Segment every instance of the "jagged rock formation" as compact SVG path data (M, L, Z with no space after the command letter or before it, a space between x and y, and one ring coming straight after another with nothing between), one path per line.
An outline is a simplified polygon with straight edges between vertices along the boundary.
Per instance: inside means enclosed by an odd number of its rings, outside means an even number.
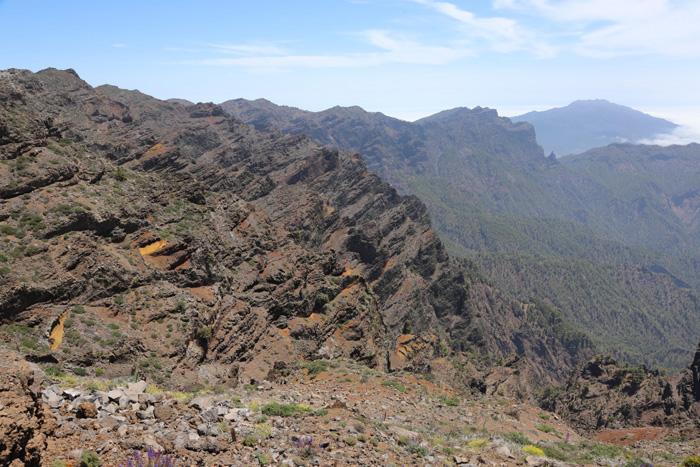
M700 239L698 227L698 145L669 147L613 145L568 158L545 157L531 125L498 116L497 111L481 107L450 109L412 123L353 107L334 107L321 112L309 112L260 100L235 99L220 104L224 110L263 130L308 135L316 142L334 148L361 151L370 167L404 194L415 194L426 204L438 233L453 254L476 259L487 277L511 297L541 297L560 309L565 319L590 335L597 347L622 359L650 365L680 369L685 365L700 329L695 313L695 296L700 288Z
M520 353L531 362L536 379L562 378L580 355L573 355L526 314L524 305L510 300L447 255L437 235L432 231L426 207L414 197L403 197L367 169L360 154L324 149L305 137L260 133L210 103L187 107L108 86L93 89L73 72L48 69L35 74L14 69L0 74L2 155L0 219L7 248L0 292L4 341L22 344L35 360L101 371L113 377L140 371L180 386L214 380L227 385L265 376L277 362L346 356L383 368L404 367L448 353L450 348L497 354Z
M540 396L545 408L559 413L575 426L589 432L593 432L602 428L622 428L628 425L669 427L677 430L678 436L696 437L700 431L700 344L692 362L685 370L677 374L664 376L658 370L652 371L643 366L636 367L619 364L608 356L599 356L580 366L561 388L548 387Z
M18 353L0 348L0 408L0 464L9 467L35 467L40 465L41 455L46 447L47 438L56 427L55 418L41 400L41 386L45 378L41 370L36 365L28 364Z

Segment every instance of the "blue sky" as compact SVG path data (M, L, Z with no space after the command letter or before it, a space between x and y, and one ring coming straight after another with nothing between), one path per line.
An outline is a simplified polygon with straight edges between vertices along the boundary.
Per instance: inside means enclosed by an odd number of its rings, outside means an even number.
M73 68L92 86L108 83L163 98L174 97L216 102L239 97L252 98L264 97L277 103L318 111L336 105L359 105L367 109L410 120L458 106L487 106L507 115L565 105L576 99L601 98L679 120L695 121L700 105L700 3L696 0L416 0L154 1L0 0L0 68L26 68L36 71L45 67Z

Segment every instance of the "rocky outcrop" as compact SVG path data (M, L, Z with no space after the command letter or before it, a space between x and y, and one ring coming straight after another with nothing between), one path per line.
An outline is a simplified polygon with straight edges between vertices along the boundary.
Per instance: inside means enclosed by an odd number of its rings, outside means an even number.
M679 436L696 437L700 430L700 344L691 363L682 373L666 376L657 371L651 371L643 366L635 367L619 364L610 357L599 356L578 368L562 387L547 387L540 395L542 407L559 413L572 424L590 433L603 428L622 428L626 426L655 426L671 428L677 431Z
M402 334L415 334L428 344L419 353L423 359L439 358L452 350L499 354L522 353L539 369L533 374L554 378L570 366L573 356L525 314L522 304L511 301L450 258L431 226L427 209L416 197L405 197L368 170L360 154L324 149L303 136L260 133L212 104L184 106L109 86L93 89L74 74L50 69L35 74L14 69L3 74L4 113L11 125L35 126L48 119L58 136L43 133L28 139L26 149L2 152L8 164L0 165L3 184L29 187L26 193L10 192L1 206L12 251L0 293L4 322L31 327L29 348L37 357L79 367L102 365L114 377L133 373L137 368L159 378L169 375L173 384L196 384L208 380L230 385L265 376L276 364L301 359L349 357L386 369L411 366L410 358L396 358ZM68 312L65 344L69 352L42 350L59 317ZM35 185L25 181L54 167L73 167L69 180L52 179ZM20 344L21 334L8 330L4 339Z
M39 466L42 458L42 452L46 449L47 437L51 435L56 427L55 418L42 403L40 391L45 377L39 368L24 361L18 353L0 348L0 399L0 464L9 467Z

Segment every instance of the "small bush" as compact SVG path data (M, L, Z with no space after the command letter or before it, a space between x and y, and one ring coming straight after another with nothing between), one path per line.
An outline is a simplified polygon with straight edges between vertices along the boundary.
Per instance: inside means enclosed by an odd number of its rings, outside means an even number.
M291 404L269 403L264 406L261 410L263 414L270 416L274 416L289 417L294 415L298 413L307 413L311 411L307 407L296 404Z
M85 312L85 309L83 305L75 305L72 310L74 313L81 314Z
M523 433L518 431L519 432L510 432L502 436L506 439L516 444L523 445L528 445L532 443Z
M397 382L393 381L385 381L380 384L383 386L391 387L396 390L400 392L405 393L407 392L406 388L401 384Z
M540 424L542 425L536 425L536 428L540 431L547 433L558 434L558 430L555 428L545 424Z
M91 450L87 450L82 453L80 460L80 467L100 467L102 463L97 453Z
M200 339L207 341L211 339L213 335L212 329L211 328L207 326L203 326L197 330L197 334Z
M87 373L85 368L74 368L72 372L78 376L86 376L86 372Z
M526 454L544 457L545 455L544 451L536 446L528 445L529 446L524 446L522 449Z
M252 453L256 458L261 466L266 466L270 465L270 461L268 457L265 454L257 452Z
M700 467L700 455L692 455L687 457L681 462L681 467Z
M475 439L477 440L473 440L468 443L469 447L475 450L479 450L491 444L488 440L482 439Z
M256 445L257 440L255 436L247 436L242 442L243 445L248 447L252 447Z
M355 446L356 445L358 441L356 438L352 437L346 437L344 441L347 445L351 446Z
M448 406L458 406L460 405L460 401L458 397L443 397L439 398L440 402Z
M1 226L0 224L0 234L5 235L13 235L17 232L16 228L10 225L6 224L2 224Z
M330 366L331 362L324 360L314 360L316 361L305 363L301 367L307 369L308 374L312 380L319 374L324 371Z

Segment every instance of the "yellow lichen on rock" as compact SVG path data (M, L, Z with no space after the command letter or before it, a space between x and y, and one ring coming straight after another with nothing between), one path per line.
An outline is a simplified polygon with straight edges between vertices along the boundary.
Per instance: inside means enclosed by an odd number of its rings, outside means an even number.
M151 255L156 252L164 248L167 244L167 240L160 240L155 242L145 246L146 247L139 248L140 254L143 256Z
M63 340L64 332L64 323L67 316L67 312L64 312L59 318L58 322L51 331L49 339L51 351L57 350Z

